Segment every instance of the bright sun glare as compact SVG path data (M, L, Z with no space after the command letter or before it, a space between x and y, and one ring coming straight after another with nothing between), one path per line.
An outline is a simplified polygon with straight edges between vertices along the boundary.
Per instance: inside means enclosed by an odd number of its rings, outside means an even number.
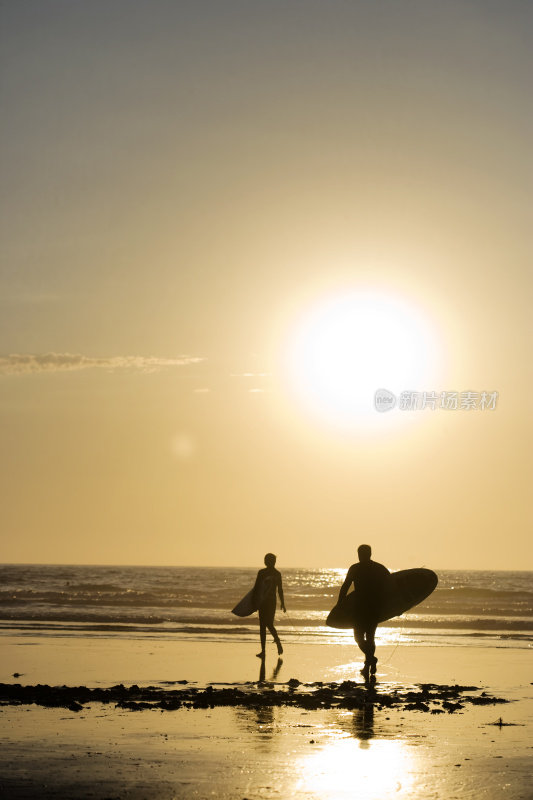
M340 738L338 733L334 741L321 747L295 764L296 787L299 792L311 791L324 800L335 800L357 798L357 800L385 800L385 798L408 797L413 781L413 772L417 766L416 757L401 740L397 741L372 739L373 728L371 724L365 731L370 738L358 741L350 737ZM354 723L357 724L357 719L354 715Z
M429 384L435 367L435 342L429 326L421 314L398 298L378 292L353 290L327 298L303 313L294 328L289 343L287 369L288 379L292 390L311 411L335 425L356 427L378 421L372 418L387 416L374 411L374 394L377 389L385 388L395 393L411 390L428 391L436 388ZM397 417L403 413L396 410L390 413Z

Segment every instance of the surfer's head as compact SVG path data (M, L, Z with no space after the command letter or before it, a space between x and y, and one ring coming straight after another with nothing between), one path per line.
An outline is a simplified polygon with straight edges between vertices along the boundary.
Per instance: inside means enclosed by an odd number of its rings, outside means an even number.
M276 555L275 555L271 553L267 553L264 558L264 562L267 567L274 567L276 562Z
M369 561L371 557L371 548L368 544L363 544L358 547L358 553L359 561L363 562L365 561Z

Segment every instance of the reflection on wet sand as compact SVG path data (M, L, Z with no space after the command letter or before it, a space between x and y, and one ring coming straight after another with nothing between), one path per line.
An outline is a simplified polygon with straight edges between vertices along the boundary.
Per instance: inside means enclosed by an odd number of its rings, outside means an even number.
M277 662L272 672L269 682L275 682L279 675L281 668L283 664L283 659L279 656ZM266 661L263 657L260 661L259 684L264 683L266 679Z
M416 761L420 755L402 739L381 739L375 735L375 705L370 702L362 708L338 713L333 718L321 715L319 719L306 715L309 724L290 722L291 727L306 729L305 736L310 752L291 761L291 772L294 777L291 794L296 797L312 797L321 800L340 800L347 798L361 800L387 800L387 798L408 797L417 771ZM266 752L284 752L282 733L286 732L290 711L282 708L265 707L253 709L234 709L240 727L255 734L255 750Z
M391 740L376 740L369 736L368 719L364 720L362 728L357 728L361 723L361 716L358 721L354 719L355 727L365 738L354 738L339 731L334 739L330 730L328 740L323 746L318 741L311 753L301 758L294 765L295 780L294 793L311 792L321 800L339 800L343 797L360 800L385 800L390 797L408 797L412 787L413 775L416 771L414 761L417 757L416 752L403 741Z
M375 739L374 717L375 713L374 695L376 681L373 676L364 683L369 697L362 706L351 711L336 713L334 722L297 726L309 729L309 746L313 749L310 753L296 759L291 765L294 781L292 795L297 796L311 794L321 800L339 800L356 796L359 800L385 800L389 797L408 796L416 770L414 762L416 755L402 739ZM256 748L271 751L281 746L281 734L286 723L283 708L259 707L253 710L235 709L238 723L256 734ZM282 663L280 657L267 683L265 660L261 660L259 682L266 687L278 678Z
M374 705L371 704L361 709L354 710L352 717L353 735L361 742L361 746L374 737Z
M239 707L235 708L235 716L237 721L248 733L252 730L259 735L261 743L269 742L273 740L275 733L281 732L277 723L277 719L280 709L274 706L260 706L254 709L252 713ZM266 679L266 660L261 658L259 678L259 684L263 684L267 686L277 680L284 660L279 657L267 683Z

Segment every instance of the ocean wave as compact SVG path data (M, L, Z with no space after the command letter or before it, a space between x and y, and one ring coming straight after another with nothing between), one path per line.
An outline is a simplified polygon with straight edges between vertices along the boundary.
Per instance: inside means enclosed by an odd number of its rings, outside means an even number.
M252 586L257 571L251 569L152 567L108 567L29 565L0 565L0 619L8 621L57 621L59 625L71 622L111 625L145 625L155 629L169 625L225 625L232 629L243 621L232 618L229 611ZM530 630L533 617L533 572L472 572L444 571L439 573L439 585L433 594L405 617L390 622L391 626L403 625L405 619L420 626L471 629ZM286 601L289 611L286 618L280 614L277 624L298 627L323 625L326 615L335 602L345 571L332 569L322 570L289 569L283 571Z
M232 617L228 613L218 614L213 610L209 613L175 613L171 615L116 613L116 609L107 609L99 613L92 611L53 610L36 608L9 612L4 609L0 611L0 629L14 629L19 625L26 630L31 623L54 625L58 630L77 623L82 631L89 625L100 625L103 629L132 630L134 626L142 626L153 631L170 632L190 632L193 628L198 630L208 627L221 631L234 632L245 624L243 618ZM533 631L533 617L449 615L406 614L381 623L381 627L409 627L452 630L456 629L476 631ZM315 629L325 627L325 614L316 611L303 615L280 615L275 624L281 629ZM249 628L257 629L258 621L256 616L250 616Z
M83 591L78 587L66 589L41 589L27 588L15 590L11 588L0 590L0 609L20 609L33 607L68 608L115 608L119 614L128 609L152 609L163 616L180 608L194 609L208 611L213 608L222 613L232 608L240 598L238 593L197 596L185 592L169 594L160 592L126 589L111 591L109 585L104 589L91 588ZM433 595L417 608L417 613L432 615L462 613L492 616L533 616L533 593L521 592L516 593L479 591L458 593L437 588ZM311 597L307 595L291 595L286 592L287 605L296 613L307 613L311 611L328 612L334 604L336 597L328 596Z
M103 638L108 639L193 642L198 641L226 642L237 641L256 643L258 635L258 625L243 626L203 625L173 625L160 628L140 624L66 623L56 623L49 621L33 622L0 623L0 634L18 638L22 641L63 638ZM387 626L378 631L377 641L381 645L403 643L410 646L476 646L532 648L533 643L533 632L494 629L476 630L459 627L455 629L436 627ZM280 629L284 642L321 645L336 644L353 644L352 632L336 630L322 626L296 628L292 627Z

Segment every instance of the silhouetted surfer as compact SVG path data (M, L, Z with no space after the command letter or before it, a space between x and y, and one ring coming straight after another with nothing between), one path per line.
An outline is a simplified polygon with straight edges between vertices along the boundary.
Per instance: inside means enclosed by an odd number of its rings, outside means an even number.
M281 573L275 568L276 556L269 552L264 558L265 568L259 570L253 590L253 600L259 612L261 652L256 655L260 658L265 658L266 636L267 628L272 635L277 646L278 654L282 655L283 649L278 634L274 626L274 619L276 607L276 594L279 593L281 609L286 612L283 593Z
M352 565L349 569L345 580L340 590L338 603L344 600L353 581L359 612L354 622L354 637L357 644L365 656L365 664L362 672L366 679L370 673L375 674L377 663L375 655L375 631L377 626L380 607L380 599L387 585L390 574L386 567L379 563L371 560L371 549L369 545L363 544L358 547L359 562Z

